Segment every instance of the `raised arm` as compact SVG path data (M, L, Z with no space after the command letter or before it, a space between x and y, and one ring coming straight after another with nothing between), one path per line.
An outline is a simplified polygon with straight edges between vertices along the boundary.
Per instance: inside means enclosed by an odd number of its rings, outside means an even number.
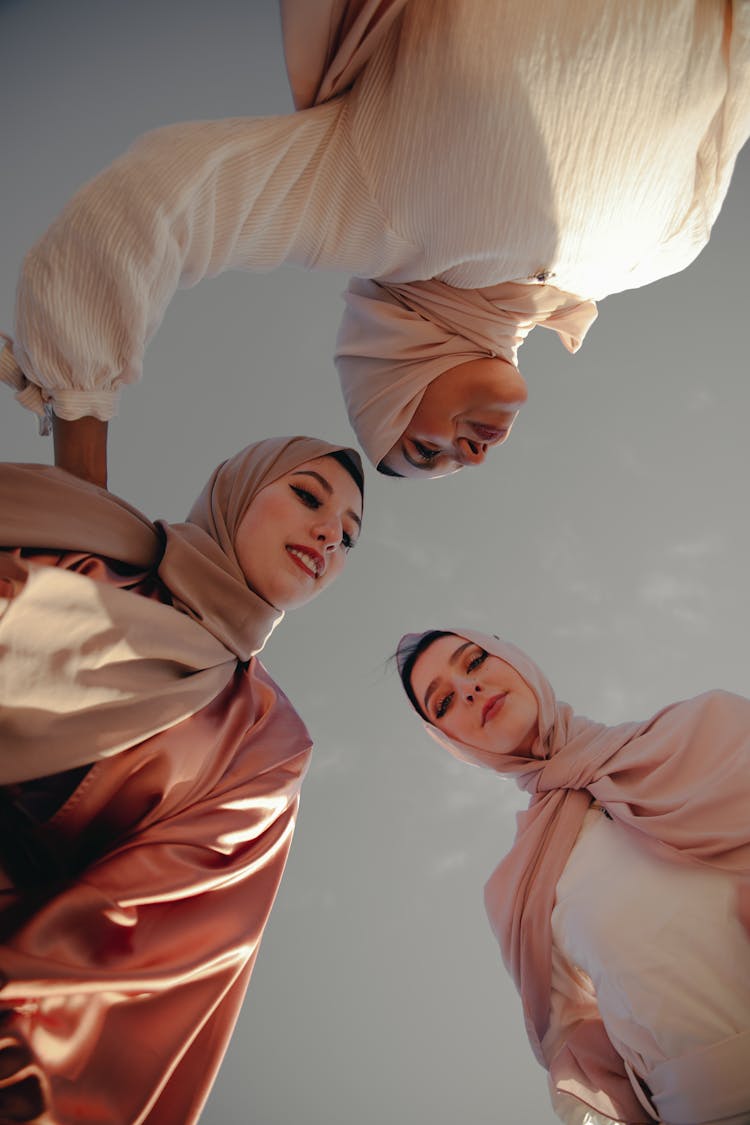
M107 421L115 412L120 387L141 377L144 348L159 324L176 289L233 268L268 270L284 262L340 269L363 265L377 216L350 153L341 100L293 115L179 124L149 134L80 191L26 257L18 287L14 346L0 364L0 377L15 386L24 405L68 421L86 417ZM76 470L100 472L103 430L60 430L59 463L70 455Z
M89 416L70 421L55 416L53 420L54 458L55 465L83 479L91 482L103 488L107 488L107 450L108 422Z

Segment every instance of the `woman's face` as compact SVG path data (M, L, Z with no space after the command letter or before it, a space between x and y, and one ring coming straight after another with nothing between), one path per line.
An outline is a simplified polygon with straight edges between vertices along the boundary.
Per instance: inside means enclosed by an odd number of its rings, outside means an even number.
M325 589L344 568L348 551L356 544L361 525L362 501L358 487L347 471L332 457L324 456L305 463L260 490L241 519L234 541L235 552L248 584L270 604L281 610L290 610L310 601Z
M430 382L408 427L380 463L400 475L422 479L442 476L464 467L482 464L491 446L502 444L507 438L519 410L527 398L526 382L514 365L495 356L473 360L450 369Z
M412 688L427 720L446 735L475 749L500 754L530 749L537 734L539 706L532 689L512 666L465 638L450 633L434 641L416 660L411 675Z

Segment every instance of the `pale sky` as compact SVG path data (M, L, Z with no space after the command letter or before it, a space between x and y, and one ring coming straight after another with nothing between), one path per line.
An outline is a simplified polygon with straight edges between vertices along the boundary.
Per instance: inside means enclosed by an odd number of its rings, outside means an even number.
M607 299L579 355L570 358L551 333L535 333L519 355L531 394L509 442L483 469L420 485L368 476L364 535L339 586L288 619L275 634L263 659L305 719L317 742L292 853L236 1033L201 1125L456 1125L553 1125L543 1074L527 1046L518 1003L483 912L482 885L512 840L514 812L524 803L513 784L452 761L422 734L385 662L403 629L465 624L506 635L541 663L561 697L594 718L610 722L645 717L661 705L715 686L750 694L748 463L750 396L747 358L750 154L746 149L709 247L688 271L645 289ZM275 0L0 0L0 66L3 201L0 253L0 329L12 330L13 288L23 255L74 191L146 129L179 120L290 111ZM268 276L230 274L178 295L147 355L144 382L125 391L119 418L112 424L110 488L155 517L181 519L215 464L250 441L281 433L309 433L335 440L351 440L331 360L345 277L284 269ZM51 442L36 436L35 421L1 391L2 459L51 461Z

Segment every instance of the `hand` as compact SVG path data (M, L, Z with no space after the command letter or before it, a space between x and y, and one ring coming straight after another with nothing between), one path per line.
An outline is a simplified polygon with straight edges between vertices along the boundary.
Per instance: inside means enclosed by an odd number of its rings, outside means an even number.
M84 417L71 422L54 416L53 429L55 465L81 478L107 489L107 449L108 423L92 417Z

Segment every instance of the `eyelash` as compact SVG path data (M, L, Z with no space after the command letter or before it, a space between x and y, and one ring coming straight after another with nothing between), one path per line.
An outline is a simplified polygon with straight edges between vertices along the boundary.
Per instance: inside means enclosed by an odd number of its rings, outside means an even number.
M454 693L450 692L438 702L435 713L437 719L442 719L449 709L454 697ZM478 654L471 659L467 666L467 672L470 673L476 670L483 664L489 654L484 650L479 650Z
M453 692L451 692L440 700L436 708L436 717L441 720L447 712L453 699Z
M292 490L306 507L315 510L321 507L321 501L313 493L306 489L295 485L289 485Z
M289 485L292 490L304 505L312 510L317 510L323 505L318 497L307 489L301 487L296 485ZM341 542L345 551L350 551L356 545L355 541L349 533L344 530Z
M413 444L417 453L422 461L429 462L435 459L439 454L439 450L433 450L429 449L423 445L419 441L413 440Z

